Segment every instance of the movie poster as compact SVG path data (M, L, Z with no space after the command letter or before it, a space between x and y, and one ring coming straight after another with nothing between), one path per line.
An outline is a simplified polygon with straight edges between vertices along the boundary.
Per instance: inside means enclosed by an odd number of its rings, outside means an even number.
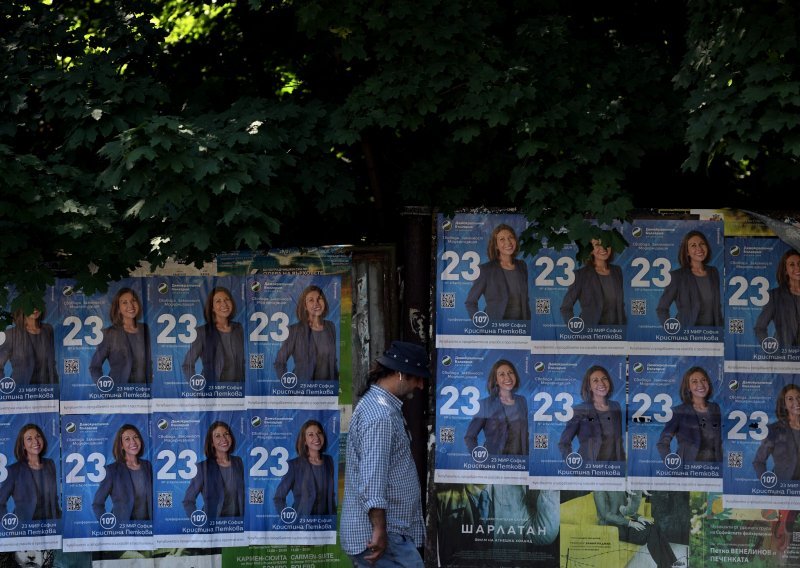
M260 403L287 404L287 397L314 397L323 404L335 402L339 393L339 372L341 345L341 316L342 278L338 275L318 275L258 274L247 277L248 316L247 331L251 364L247 395L251 397L268 397Z
M533 387L529 367L529 355L523 351L491 349L481 350L438 349L437 409L436 424L438 436L435 476L437 482L470 482L479 483L500 482L518 484L527 484L529 445L529 402Z
M108 292L87 296L84 292L76 290L74 280L57 280L56 293L60 324L55 329L56 346L63 374L61 388L62 413L106 413L112 408L122 411L147 411L152 379L152 359L150 355L150 326L145 322L146 310L141 278L129 278L109 284Z
M103 550L151 550L153 546L153 470L149 431L149 417L148 413L130 414L118 414L70 415L65 417L62 429L62 453L64 477L64 550L68 552Z
M625 298L630 305L628 324L628 337L633 351L650 352L655 349L662 353L709 355L720 355L722 351L723 331L722 301L723 287L723 225L721 221L657 220L635 220L621 229L629 245L625 252L625 264L623 268L626 280Z
M180 410L202 410L207 399L214 399L217 407L222 403L229 408L244 408L244 387L246 375L245 308L244 280L234 276L224 277L159 276L146 279L148 303L147 321L153 337L153 356L156 366L153 388L153 398L159 399L159 407Z
M724 399L722 357L632 355L629 363L628 462L628 478L630 487L653 490L686 491L697 490L718 492L722 490L723 424L720 402Z
M466 347L478 349L494 348L505 349L513 348L528 349L530 341L531 310L529 296L530 283L528 266L519 249L520 236L527 226L527 221L519 214L459 214L452 218L439 215L437 221L440 236L437 251L437 347Z
M577 489L606 488L610 490L623 490L625 486L626 465L625 450L625 380L625 356L595 355L545 355L533 354L531 376L533 386L531 402L530 481L532 486L544 489Z
M46 402L3 403L3 413L0 417L0 550L6 551L33 548L41 549L60 548L63 523L61 497L59 486L61 475L59 424L58 412L52 411L37 411L50 404Z
M55 401L56 406L59 398L59 373L57 362L54 325L59 325L57 307L53 300L56 288L48 287L45 292L44 305L41 310L37 308L26 314L23 310L12 311L12 324L0 333L0 402L7 401L46 400ZM16 295L16 290L12 286L9 290L9 307ZM49 298L50 309L47 308Z
M795 254L789 246L776 238L729 237L725 239L726 253L726 316L728 324L728 332L725 337L725 353L728 371L793 372L800 358L800 317L795 306L795 297L790 290L793 281L797 280L795 286L800 290L800 254Z
M560 513L559 491L530 489L525 485L473 484L439 483L436 488L436 526L438 566L450 568L481 568L487 566L515 567L523 565L556 566L558 562Z
M560 545L561 549L561 566L589 566L605 568L616 568L622 566L654 566L673 567L695 565L689 563L689 549L691 513L689 506L689 493L677 493L665 491L648 492L639 490L617 491L596 490L588 492L562 492Z
M250 542L254 544L335 544L337 504L341 497L338 493L339 429L339 410L335 407L327 410L312 408L278 409L251 409L247 411L249 422L246 450L250 503L247 510L246 529Z
M726 507L761 508L786 507L800 509L800 486L798 442L800 426L800 376L784 374L739 374L727 373L725 379L723 411L725 415L725 459L723 465L724 502Z

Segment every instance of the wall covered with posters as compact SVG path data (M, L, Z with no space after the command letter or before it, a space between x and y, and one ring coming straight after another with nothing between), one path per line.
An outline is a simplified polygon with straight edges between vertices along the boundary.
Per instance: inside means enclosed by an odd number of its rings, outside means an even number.
M629 245L618 255L598 241L587 258L576 259L577 246L541 250L534 258L519 254L518 239L528 222L519 214L461 214L437 217L436 349L434 502L430 514L436 544L427 565L453 568L532 565L572 567L595 566L800 566L800 532L795 532L796 511L800 509L800 253L757 220L737 211L697 211L683 219L639 219L616 226Z
M153 273L145 271L110 285L107 293L90 296L78 291L71 280L59 280L47 290L44 311L15 315L14 324L0 334L0 554L0 563L26 562L22 549L53 566L168 564L172 566L338 566L342 562L336 534L338 505L341 499L340 453L342 407L351 403L351 261L347 246L317 249L225 254L199 271L176 264Z

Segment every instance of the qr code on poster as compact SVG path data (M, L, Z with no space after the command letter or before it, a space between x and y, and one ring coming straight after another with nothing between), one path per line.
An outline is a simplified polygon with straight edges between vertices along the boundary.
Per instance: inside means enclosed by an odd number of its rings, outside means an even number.
M544 449L544 450L548 449L549 443L549 434L534 434L534 449Z
M535 313L541 315L545 315L550 314L551 310L550 298L537 298L535 302Z
M263 488L259 489L249 489L249 504L254 505L259 505L264 504L264 489Z
M168 508L172 508L173 504L173 496L171 492L159 492L157 498L157 507L163 509Z
M743 468L743 452L728 452L728 467L735 468Z
M163 372L168 372L172 371L173 367L172 355L162 355L157 357L157 370Z
M450 444L454 443L455 432L453 427L441 427L440 430L440 443L450 443Z
M647 434L634 434L632 437L632 448L636 450L647 450Z
M250 369L264 369L264 354L262 353L260 354L250 354Z
M635 299L631 301L631 311L632 315L639 315L643 316L647 314L646 304L646 300L642 299Z
M66 500L67 506L68 511L82 511L82 496L67 496Z
M455 308L455 293L448 292L446 293L442 293L441 295L440 308Z
M78 359L64 359L64 374L79 374L80 370L80 363Z
M728 332L732 334L744 334L744 320L740 318L730 318L728 326Z

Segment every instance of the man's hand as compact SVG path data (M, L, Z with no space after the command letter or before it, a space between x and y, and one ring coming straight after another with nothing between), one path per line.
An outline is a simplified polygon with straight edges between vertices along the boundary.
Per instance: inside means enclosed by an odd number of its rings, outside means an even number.
M388 545L388 537L386 529L385 511L382 509L370 509L369 514L370 521L373 528L371 540L367 544L367 550L370 552L364 556L364 559L372 563L376 562L384 553Z

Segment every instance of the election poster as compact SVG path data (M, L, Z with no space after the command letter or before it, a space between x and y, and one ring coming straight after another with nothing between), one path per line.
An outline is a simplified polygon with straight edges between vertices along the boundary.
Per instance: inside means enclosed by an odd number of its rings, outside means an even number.
M62 413L108 412L111 407L128 412L132 407L144 412L148 409L152 371L150 352L150 327L145 321L147 310L140 278L129 278L110 283L106 293L97 293L90 296L77 289L74 280L58 280L55 292L60 323L55 328L56 345L63 374L61 389Z
M54 401L56 406L59 398L59 375L56 359L56 350L54 326L59 324L56 306L51 302L51 310L47 308L47 297L52 298L56 289L49 286L46 290L42 308L34 308L28 314L22 308L11 311L12 323L4 331L0 331L0 403L7 401L46 400ZM9 307L16 295L16 289L9 287Z
M335 544L337 523L339 442L340 436L338 407L325 410L314 408L274 409L248 409L247 463L249 495L245 528L252 544Z
M187 547L191 548L241 546L246 543L244 528L246 501L245 455L242 451L247 435L245 411L210 410L190 412L153 411L152 416L152 430L155 505L153 526L155 545L160 548Z
M523 351L490 349L480 350L438 349L436 412L437 435L435 477L436 482L457 482L526 484L527 480L529 448L529 402L533 387L529 366L529 355Z
M721 221L665 220L635 220L622 227L622 234L629 244L624 254L625 296L630 305L628 324L628 338L631 351L645 353L656 350L660 353L721 355L723 342L722 296L723 292L723 225Z
M800 314L796 293L800 292L800 255L779 239L766 237L729 237L725 239L726 253L726 317L728 324L728 332L725 336L725 355L727 363L727 370L735 372L794 372L800 359Z
M64 550L70 552L104 550L151 550L153 546L153 470L149 431L149 413L130 414L116 413L112 414L87 414L66 416L62 425L62 468L64 472Z
M723 411L725 415L723 479L724 503L726 507L759 508L787 508L800 509L800 454L800 376L787 374L727 373L725 379Z
M720 403L724 397L723 380L723 359L719 357L687 355L683 356L632 355L629 363L628 446L628 486L639 489L678 491L722 491L723 423Z
M478 349L528 349L531 336L531 310L528 291L530 286L528 265L520 252L520 236L527 226L525 218L518 214L473 214L461 213L453 217L437 216L439 235L437 247L437 321L436 337L437 347L466 347Z
M36 412L36 403L20 403L13 407L5 402L4 412L0 417L0 550L9 551L31 548L43 549L60 548L63 524L61 498L59 482L61 475L59 424L58 412Z
M247 333L251 365L247 393L248 397L267 397L252 400L252 404L292 404L290 397L314 397L322 404L336 402L339 392L339 370L341 347L341 317L342 279L340 275L318 275L259 274L247 276Z
M147 321L153 337L153 357L155 361L155 378L153 384L153 398L159 399L159 407L178 410L203 409L205 400L214 399L218 408L221 403L232 409L243 409L246 360L244 279L236 277L155 276L146 280L148 303Z
M623 270L611 248L598 240L585 258L578 258L578 247L574 244L566 245L560 250L545 247L531 260L532 303L535 307L532 334L534 352L599 352L613 354L626 353L627 306L625 302Z
M489 565L507 567L526 565L554 566L558 565L560 512L559 491L531 489L526 485L441 483L436 485L436 527L438 566L450 568L481 568Z
M601 488L612 490L625 489L626 473L625 442L626 391L625 357L607 355L533 354L530 376L533 385L530 408L532 419L530 425L530 485L542 489L578 489Z

